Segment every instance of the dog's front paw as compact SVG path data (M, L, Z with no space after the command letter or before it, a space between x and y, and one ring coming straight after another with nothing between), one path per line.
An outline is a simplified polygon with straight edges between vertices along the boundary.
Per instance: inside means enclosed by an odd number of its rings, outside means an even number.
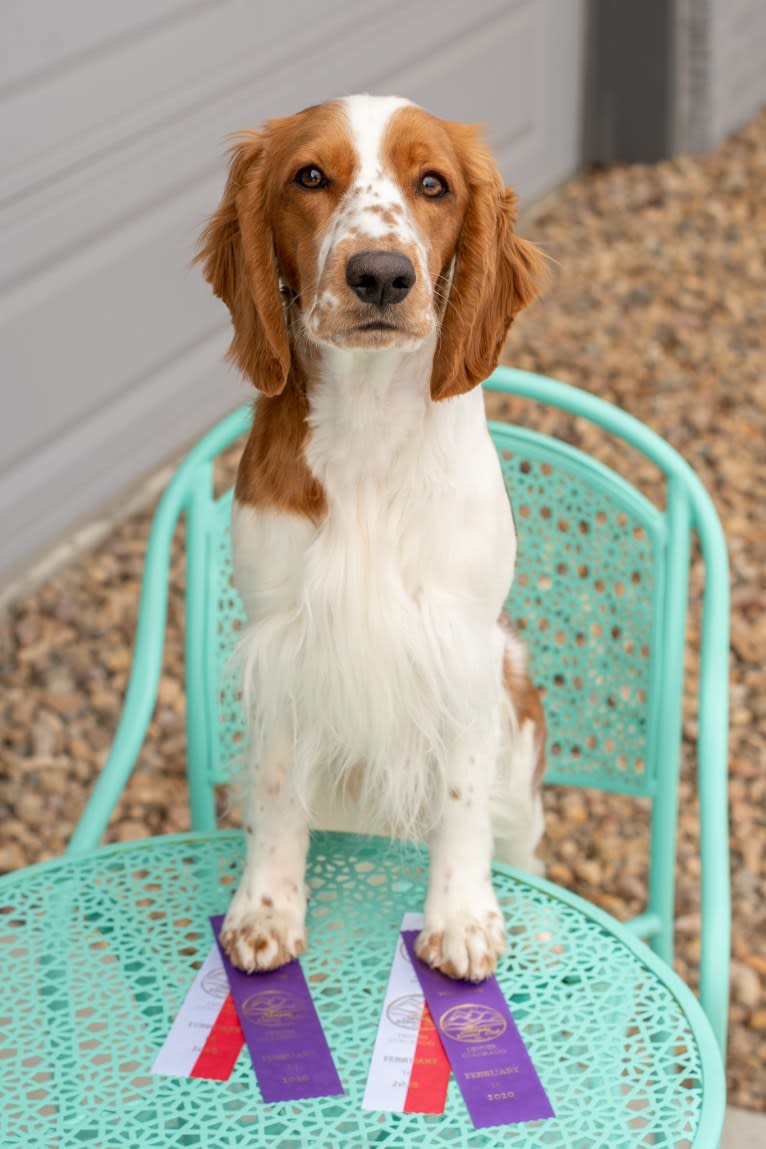
M306 949L305 918L305 905L277 905L269 898L263 897L259 906L244 906L235 898L224 920L221 936L221 942L234 966L246 972L273 970L289 962L301 954Z
M465 911L452 914L441 924L431 927L427 917L425 927L418 937L415 946L418 956L433 968L452 978L477 982L485 980L494 973L499 955L503 953L505 946L503 921L499 909L490 909L483 913Z

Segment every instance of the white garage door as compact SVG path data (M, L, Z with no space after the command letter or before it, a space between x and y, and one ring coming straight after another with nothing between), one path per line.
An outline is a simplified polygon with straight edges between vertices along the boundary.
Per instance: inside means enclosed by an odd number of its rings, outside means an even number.
M451 118L485 122L505 173L527 200L556 184L576 168L581 115L583 0L391 0L351 4L335 0L131 0L131 4L107 4L100 0L5 0L0 17L0 396L0 517L3 522L1 568L20 562L247 396L247 388L220 364L227 342L227 315L189 264L200 223L215 205L223 180L223 138L227 133L328 97L363 90L399 93Z

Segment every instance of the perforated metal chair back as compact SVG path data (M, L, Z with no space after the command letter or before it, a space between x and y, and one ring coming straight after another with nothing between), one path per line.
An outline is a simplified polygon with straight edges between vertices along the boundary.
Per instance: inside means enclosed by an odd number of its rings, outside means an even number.
M586 420L644 454L665 475L666 501L660 508L618 474L569 443L515 425L491 423L515 516L519 543L516 577L506 608L529 644L534 678L543 689L549 731L547 782L604 789L649 798L652 803L650 876L646 910L633 926L667 962L672 960L675 853L685 643L691 538L696 530L706 571L699 681L697 770L700 792L702 872L702 1002L721 1042L726 1029L729 911L726 782L728 615L728 567L722 531L715 510L695 474L667 443L626 413L575 388L527 373L500 367L484 387L553 407ZM217 454L249 429L250 412L242 409L218 424L189 454L166 491L155 517L147 555L133 670L123 716L113 750L69 848L78 851L98 842L140 749L153 708L161 669L171 540L180 513L186 512L186 677L189 786L193 828L207 831L215 826L215 786L226 781L245 750L245 733L230 656L244 617L232 579L229 526L232 491L216 496L212 470Z

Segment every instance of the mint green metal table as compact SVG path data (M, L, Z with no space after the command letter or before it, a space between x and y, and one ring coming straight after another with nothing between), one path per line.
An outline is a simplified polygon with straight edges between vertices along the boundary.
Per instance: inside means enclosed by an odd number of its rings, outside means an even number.
M363 1112L361 1102L397 932L404 911L422 907L428 858L422 848L370 838L324 833L313 836L310 860L309 950L302 960L346 1095L265 1107L244 1049L228 1083L153 1076L149 1070L212 939L207 917L226 908L240 871L244 844L235 831L165 837L91 850L23 870L0 880L0 1144L6 1149L140 1149L256 1147L330 1149L518 1146L554 1149L715 1148L724 1113L723 1073L711 1026L693 994L652 950L596 907L550 884L496 865L493 879L507 921L509 946L497 974L557 1115L550 1121L473 1131L453 1079L443 1117Z

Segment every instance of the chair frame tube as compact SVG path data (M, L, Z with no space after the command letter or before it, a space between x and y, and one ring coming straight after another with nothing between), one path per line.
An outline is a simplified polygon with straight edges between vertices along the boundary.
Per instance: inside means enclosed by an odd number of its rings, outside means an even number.
M697 747L697 773L700 803L701 899L701 946L700 997L722 1051L726 1041L730 939L730 899L727 784L729 595L728 557L722 528L712 503L698 477L670 445L636 419L607 402L571 386L528 372L500 367L484 385L486 390L527 398L589 420L639 450L667 476L671 557L665 607L678 622L671 671L681 680L688 586L689 530L697 531L705 568ZM190 536L199 533L206 543L194 543L189 562L186 610L192 612L202 608L197 572L205 567L209 542L204 506L212 497L212 466L216 455L250 428L251 409L242 407L213 428L188 454L160 501L149 538L138 618L134 658L124 707L113 747L67 849L73 855L97 846L139 754L154 708L162 669L172 537L180 514L187 512ZM671 959L677 797L663 800L657 794L653 812L649 908L633 924L659 954ZM209 829L215 824L206 735L202 728L208 704L195 696L194 676L187 673L190 799L194 829ZM668 759L679 758L681 705L680 688L667 707L661 735ZM187 664L208 654L186 645ZM665 667L664 683L673 679ZM672 789L677 792L677 765Z

